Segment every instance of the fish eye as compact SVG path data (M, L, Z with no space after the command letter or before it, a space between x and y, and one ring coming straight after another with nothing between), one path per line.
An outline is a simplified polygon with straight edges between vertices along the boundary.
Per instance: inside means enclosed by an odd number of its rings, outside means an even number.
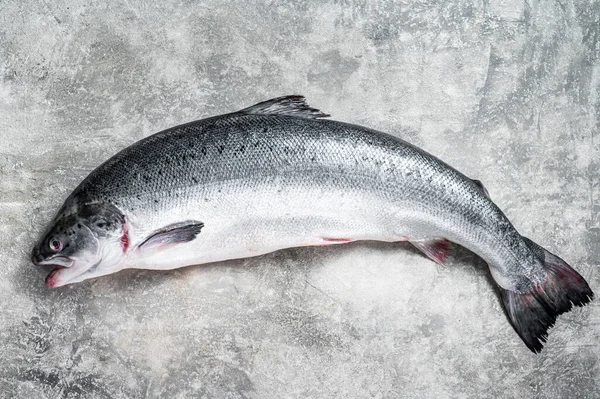
M53 252L57 253L61 251L63 247L63 244L61 240L57 237L52 237L49 241L49 247Z

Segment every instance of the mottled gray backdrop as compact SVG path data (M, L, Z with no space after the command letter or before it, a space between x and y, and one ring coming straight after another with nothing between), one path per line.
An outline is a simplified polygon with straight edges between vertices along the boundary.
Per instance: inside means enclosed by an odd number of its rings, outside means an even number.
M465 250L457 249L446 267L439 267L405 244L358 243L334 247L291 249L255 258L165 272L130 271L54 290L44 287L46 271L29 264L29 250L40 232L70 191L97 165L123 147L164 128L211 115L229 112L275 96L298 93L335 118L384 130L425 148L474 178L481 179L520 232L569 261L600 294L600 2L587 0L381 1L376 0L264 1L130 1L116 2L0 0L0 391L0 397L41 398L177 398L412 397L416 398L579 397L597 398L600 394L599 302L560 318L542 355L531 354L508 324L483 262Z

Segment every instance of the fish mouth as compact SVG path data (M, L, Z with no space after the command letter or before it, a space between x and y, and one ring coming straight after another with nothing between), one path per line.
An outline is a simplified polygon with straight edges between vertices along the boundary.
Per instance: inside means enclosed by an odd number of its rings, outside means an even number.
M34 265L39 266L53 266L53 268L47 276L45 280L47 286L52 288L60 286L59 282L60 280L61 271L72 268L75 262L74 260L68 257L64 256L56 256L46 259L38 253L33 255L31 260Z
M50 288L57 288L71 283L80 275L98 266L101 261L91 262L86 259L72 258L62 255L56 255L45 258L38 252L34 250L31 259L32 263L37 266L49 266L53 267L52 269L45 279L45 284Z

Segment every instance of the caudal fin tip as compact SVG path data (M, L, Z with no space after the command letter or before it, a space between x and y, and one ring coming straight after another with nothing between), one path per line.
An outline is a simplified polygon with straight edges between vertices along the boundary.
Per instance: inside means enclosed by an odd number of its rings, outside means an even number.
M548 331L554 326L558 316L573 309L571 307L561 312L558 312L550 316L549 320L547 320L547 324L544 322L536 332L529 331L527 334L524 330L519 330L513 323L513 326L525 344L533 353L538 354L541 352L548 340ZM592 294L583 301L577 303L573 302L574 306L582 307L591 302L594 298L594 294L590 292Z
M594 300L595 296L595 295L589 286L588 286L586 291L582 293L582 295L577 299L573 301L572 301L575 306L582 307L588 304Z
M526 346L534 353L537 354L541 353L542 350L547 341L547 333L546 335L538 337L536 340L529 343L525 342Z
M571 311L574 306L582 307L591 302L594 298L594 294L586 283L586 287L581 291L574 294L573 292L565 294L570 297L568 301L558 302L554 300L557 298L545 297L538 292L523 294L516 293L508 290L503 290L502 297L507 314L512 326L528 348L536 354L541 352L548 339L548 332L554 325L559 315ZM543 295L547 295L546 291Z
M502 289L502 300L509 319L515 330L530 350L535 353L539 353L548 339L548 330L553 327L558 316L571 310L576 306L583 307L592 301L595 295L584 278L561 259L528 240L543 261L546 274L546 279L529 292L521 293Z

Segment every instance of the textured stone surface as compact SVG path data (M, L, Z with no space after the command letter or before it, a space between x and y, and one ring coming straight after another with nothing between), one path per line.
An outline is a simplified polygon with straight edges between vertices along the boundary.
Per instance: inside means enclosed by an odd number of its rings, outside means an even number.
M29 248L67 195L90 170L121 148L168 126L240 108L282 94L300 93L336 119L362 124L396 134L430 151L472 177L483 180L494 199L522 233L567 260L600 292L600 29L600 1L472 0L403 2L352 0L230 2L226 1L94 2L61 1L0 1L0 236L4 240L0 248L0 397L40 398L251 397L450 397L471 398L522 397L600 397L599 307L596 302L560 318L542 355L530 354L507 322L483 262L465 250L457 250L446 267L437 266L406 244L358 243L336 247L291 249L256 258L164 272L129 271L53 291L43 286L46 271L32 266L28 261Z

